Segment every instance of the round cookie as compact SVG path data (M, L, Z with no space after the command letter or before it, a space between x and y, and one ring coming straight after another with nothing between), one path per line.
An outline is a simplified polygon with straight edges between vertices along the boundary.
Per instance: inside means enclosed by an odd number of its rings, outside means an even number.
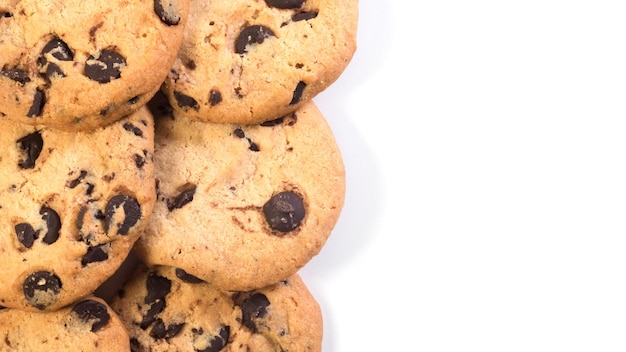
M190 120L168 109L167 105L155 106L150 102L156 121L155 144L155 176L157 180L157 200L153 214L144 233L134 246L134 251L142 261L149 265L168 265L180 267L219 288L227 290L247 290L272 284L292 275L320 251L338 220L345 199L345 172L342 158L332 132L324 117L312 101L294 113L261 125L214 124Z
M0 305L25 310L55 310L91 293L115 271L126 257L145 226L155 204L154 157L154 120L148 109L144 106L134 113L105 127L86 132L65 132L40 126L31 126L0 119L0 230L0 275L3 283L0 287Z
M67 131L85 131L106 125L136 110L150 99L160 87L173 63L181 43L189 9L189 0L81 1L77 0L51 1L23 0L0 3L0 118L32 125L42 125Z
M302 1L250 0L214 1L192 1L190 14L180 51L163 87L174 108L187 117L210 122L248 124L260 123L295 111L335 81L347 67L356 50L356 35L358 16L358 0L314 0Z
M111 306L118 314L129 332L133 351L219 351L228 352L241 351L270 352L293 351L321 351L323 323L321 310L317 302L300 277L296 274L278 283L256 290L232 292L221 291L178 268L158 266L148 270L142 266L111 301Z
M43 352L54 351L65 351L69 350L87 352L109 351L114 352L130 352L130 339L125 326L117 315L104 300L93 296L89 296L73 304L55 311L33 312L14 309L0 309L0 337L2 341L0 345L0 351L39 351Z

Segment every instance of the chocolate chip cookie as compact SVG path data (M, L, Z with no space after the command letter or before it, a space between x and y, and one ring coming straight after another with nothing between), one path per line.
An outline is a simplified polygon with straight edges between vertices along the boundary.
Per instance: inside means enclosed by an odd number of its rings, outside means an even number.
M130 339L126 328L117 315L104 300L93 296L89 296L57 311L32 312L15 309L0 309L0 351L39 351L43 352L56 351L66 351L70 350L88 352L108 351L115 352L130 352Z
M134 252L148 265L166 265L177 266L221 289L232 290L247 290L268 285L289 277L319 253L337 222L344 203L345 191L345 172L341 154L327 121L312 101L293 113L259 125L246 125L207 123L188 119L155 98L149 105L156 116L155 149L155 176L157 184L157 200L152 216L144 233L135 245Z
M82 131L104 126L136 110L148 101L160 87L171 67L181 43L189 9L189 0L85 1L73 0L38 1L34 0L14 1L0 2L0 100L0 118L32 125L43 125L67 131Z
M126 257L145 226L155 204L154 157L154 120L145 105L134 113L107 126L87 132L66 132L42 126L33 126L0 119L0 264L0 306L25 310L56 310L89 294L112 274Z
M297 0L281 1L271 0L195 1L191 2L191 10L180 51L163 87L175 109L185 116L203 121L245 124L256 124L282 116L295 111L335 81L346 68L356 50L356 34L358 15L358 0Z
M241 351L270 352L295 351L321 351L323 321L320 307L300 277L296 274L273 285L249 291L228 292L219 290L178 268L161 266L150 269L141 266L113 299L111 305L126 326L130 336L132 351Z

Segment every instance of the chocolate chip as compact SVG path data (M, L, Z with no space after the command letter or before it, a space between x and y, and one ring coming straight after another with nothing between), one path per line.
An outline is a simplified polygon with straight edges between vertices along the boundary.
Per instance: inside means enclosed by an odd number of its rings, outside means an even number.
M91 263L106 261L109 257L106 249L108 246L108 244L99 244L101 245L92 246L88 247L86 253L81 260L81 264L83 267Z
M260 150L259 146L249 138L248 139L249 145L248 149L255 152L259 152Z
M40 133L36 131L21 138L17 141L21 150L26 156L23 160L18 163L19 167L23 169L30 169L35 167L35 163L41 152L43 147L43 139Z
M135 166L136 164L137 168L142 168L145 163L146 160L144 156L138 154L134 154L133 159L135 162Z
M210 92L209 97L209 101L212 107L218 104L222 101L222 96L220 92L218 90L212 89Z
M102 328L107 325L110 320L110 315L106 306L98 301L88 299L75 304L71 311L71 314L75 314L80 320L86 323L91 323L91 332L96 332Z
M89 56L85 64L85 75L89 78L100 83L107 83L114 79L119 79L121 76L121 70L126 64L125 58L116 51L104 49L97 58L92 55Z
M57 77L59 78L66 77L65 73L63 72L59 66L54 63L49 63L47 67L45 72L45 76L48 82L51 82L52 78Z
M193 110L198 111L200 107L199 106L199 105L195 99L189 96L177 91L173 92L174 97L176 100L179 107L184 109L188 108L192 108Z
M292 20L295 22L312 19L317 17L318 13L318 11L302 11L304 12L299 12L295 13L292 17Z
M242 324L254 332L258 330L255 322L258 319L262 319L267 313L267 309L270 305L269 301L265 295L261 293L255 293L250 296L238 304L242 311Z
M265 1L268 6L283 9L290 9L297 8L301 7L304 1L305 0L265 0Z
M123 127L125 130L130 132L137 136L143 136L143 130L139 128L133 124L129 122L127 122L123 124Z
M166 304L165 299L158 299L152 303L149 309L143 317L140 323L140 328L144 330L154 323L157 319L157 315L161 313L164 309Z
M196 348L196 351L201 352L219 352L225 347L228 342L230 335L230 326L222 326L218 335L213 337L208 346L204 349L200 350Z
M42 50L41 55L50 54L55 58L61 61L72 61L74 57L72 52L68 45L64 41L57 37L55 37L46 44Z
M18 241L27 248L31 248L35 240L38 238L39 234L33 227L33 226L28 223L18 223L14 227Z
M161 20L164 23L169 26L178 25L181 19L180 11L176 7L175 2L171 1L163 0L154 0L154 10L157 15Z
M135 198L124 195L117 195L108 200L105 210L105 230L107 234L114 224L117 226L117 235L128 235L130 229L138 222L141 217L141 208L138 202ZM121 222L114 223L116 216L120 207L123 209L123 221Z
M31 274L27 277L23 284L23 292L29 304L41 310L42 310L56 301L56 297L60 292L62 285L61 280L57 276L50 272L44 271L39 271Z
M165 277L158 275L152 272L148 277L146 281L146 285L147 295L144 299L144 303L148 304L156 301L159 299L164 299L171 289L171 280Z
M56 242L59 236L59 232L61 227L61 220L57 212L50 208L45 206L40 209L40 214L45 222L47 227L47 231L45 235L42 240L44 243L49 244Z
M6 66L5 66L0 70L0 74L5 76L11 79L12 80L17 82L23 85L28 82L30 82L30 79L27 72L18 68L14 67L15 68L10 68Z
M251 139L246 137L244 131L240 128L236 128L233 132L234 135L239 138L246 138L249 144L249 145L248 149L252 151L256 152L260 151L260 149L256 143L251 140Z
M155 339L161 339L165 337L166 333L166 328L164 322L160 319L156 319L152 328L149 333L150 336Z
M43 90L39 88L37 88L34 95L33 102L27 113L28 118L29 117L34 117L41 116L42 112L43 112L43 108L46 102L46 98L45 94Z
M288 232L297 228L301 223L305 215L305 210L304 203L301 197L294 192L284 191L273 196L263 207L263 212L267 222L272 229L283 232Z
M301 100L303 92L306 87L306 83L302 81L299 81L293 93L293 96L291 101L288 105L293 105L298 103Z
M284 116L279 118L263 122L260 125L264 127L270 127L282 124L284 120Z
M140 326L144 330L157 320L156 316L164 310L166 302L165 303L165 298L171 289L171 281L167 278L151 272L146 281L147 296L143 299L145 304L150 304L150 307L142 319Z
M245 138L245 134L243 130L240 128L236 128L233 132L234 135L239 138Z
M176 268L175 270L175 274L178 278L187 283L197 284L198 283L202 283L205 282L201 279L195 276L188 273L184 270L180 268Z
M72 189L79 185L82 181L87 175L87 171L83 170L81 170L80 173L80 175L76 178L67 182L65 186Z
M156 319L152 328L149 334L152 337L156 339L167 339L175 336L181 331L184 326L184 323L176 324L170 324L166 327L164 322L160 319Z
M194 184L188 183L179 188L180 193L173 199L171 200L168 199L167 204L168 209L170 212L176 209L180 209L181 208L192 201L196 191L196 185Z
M244 28L240 33L235 43L235 52L238 54L242 54L246 53L249 45L254 44L258 44L263 43L265 39L271 36L275 36L272 30L267 27L260 25L251 25Z

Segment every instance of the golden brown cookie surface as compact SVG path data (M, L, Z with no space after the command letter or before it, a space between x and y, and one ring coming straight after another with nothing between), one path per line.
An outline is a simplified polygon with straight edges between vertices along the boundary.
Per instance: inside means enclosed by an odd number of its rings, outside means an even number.
M321 250L337 222L344 203L345 191L345 172L341 155L333 135L324 117L312 102L292 114L262 125L213 124L189 120L175 113L156 118L155 147L155 177L157 181L157 200L153 214L144 233L135 246L135 253L148 265L169 265L179 267L219 288L230 290L246 290L271 284L284 279L297 271Z
M358 0L267 1L257 0L214 1L192 1L189 20L179 54L165 82L164 89L175 109L187 117L204 121L249 124L254 124L273 119L295 111L335 81L348 65L356 49L356 28L358 17Z
M55 310L90 293L113 273L125 258L147 223L155 202L154 166L152 158L154 145L154 130L153 117L145 106L136 112L106 127L87 132L64 132L40 126L28 126L0 119L0 248L0 275L4 283L0 286L0 306L29 310Z
M136 110L150 99L159 88L171 67L181 42L189 8L189 0L87 1L69 0L65 1L46 1L26 0L4 2L0 8L0 117L30 125L43 125L68 131L88 130L108 124Z

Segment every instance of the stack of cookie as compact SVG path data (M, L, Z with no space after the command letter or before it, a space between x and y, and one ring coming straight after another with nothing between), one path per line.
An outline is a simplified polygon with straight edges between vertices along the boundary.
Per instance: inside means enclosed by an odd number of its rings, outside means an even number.
M0 213L2 258L0 296L0 324L6 350L36 350L84 346L81 350L162 351L320 351L322 336L321 309L297 273L323 248L341 213L345 194L345 174L342 158L331 129L312 99L339 78L354 54L357 19L357 0L325 1L282 0L230 1L159 0L108 3L79 1L45 2L30 0L0 4L0 144ZM47 323L48 331L38 336L35 321Z

